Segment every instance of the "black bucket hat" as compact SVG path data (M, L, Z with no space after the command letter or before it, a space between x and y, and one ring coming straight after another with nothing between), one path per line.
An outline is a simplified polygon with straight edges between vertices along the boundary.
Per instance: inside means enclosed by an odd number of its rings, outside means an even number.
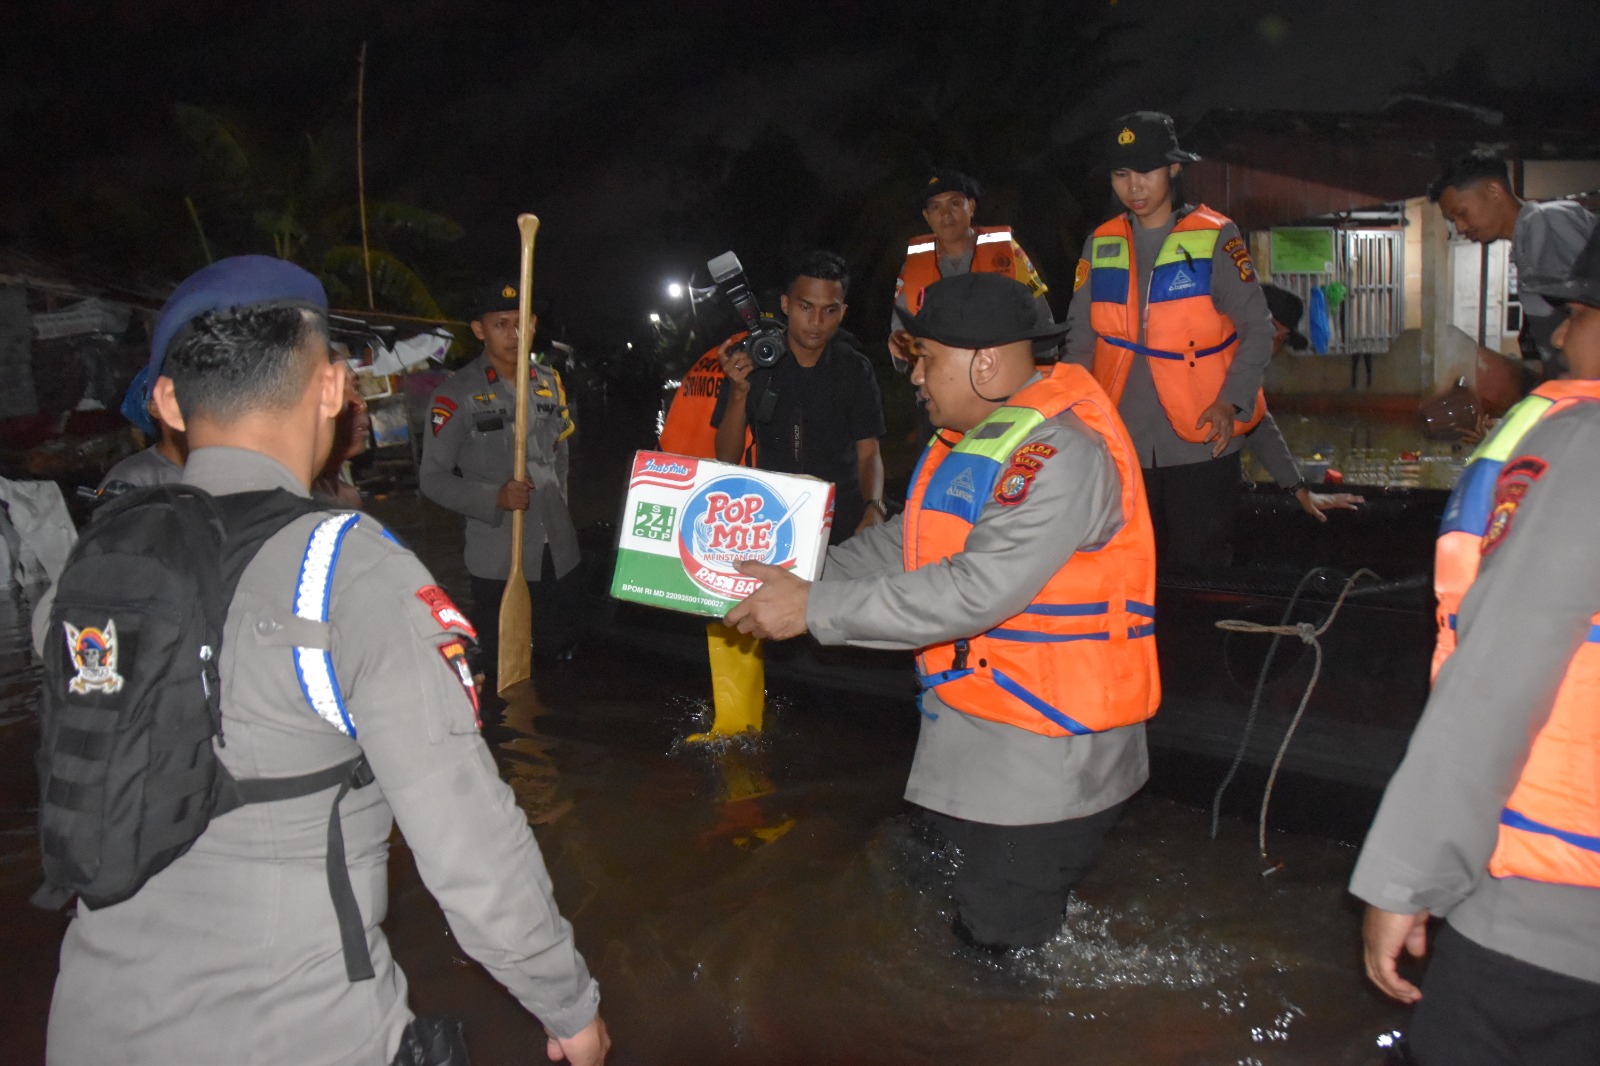
M1531 275L1520 281L1520 288L1555 301L1582 303L1589 306L1600 307L1600 228L1596 228L1573 263L1569 273L1565 276L1547 275Z
M1157 169L1165 164L1195 162L1201 157L1180 148L1172 117L1162 112L1137 111L1124 115L1116 120L1107 136L1103 164L1106 170L1126 169L1141 173Z
M1261 288L1273 319L1288 330L1287 343L1293 350L1304 351L1310 346L1306 336L1297 330L1298 325L1304 313L1304 300L1297 295L1285 289L1269 283L1262 283Z
M930 339L954 348L990 348L1021 341L1056 337L1067 331L1067 322L1039 327L1033 292L1028 286L1004 275L979 272L945 277L927 287L921 312L905 320L905 330L916 337Z

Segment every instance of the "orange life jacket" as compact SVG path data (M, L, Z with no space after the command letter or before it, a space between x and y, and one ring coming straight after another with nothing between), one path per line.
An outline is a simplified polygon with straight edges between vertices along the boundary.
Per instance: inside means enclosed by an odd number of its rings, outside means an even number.
M1023 443L1042 422L1069 409L1106 442L1120 478L1123 526L1103 548L1075 553L1021 612L982 634L925 648L918 658L919 680L954 710L1049 736L1092 733L1144 721L1155 712L1160 695L1154 634L1154 544L1143 484L1133 446L1109 399L1081 366L1058 364L1041 380L1024 388L953 445L937 434L917 466L903 520L904 564L907 570L940 564L963 549L969 532L986 505L1027 489L1047 447Z
M1534 740L1521 775L1500 816L1498 841L1488 869L1496 877L1514 876L1544 882L1600 888L1600 614L1591 616L1586 638L1571 661L1556 696L1550 717Z
M1479 444L1465 466L1447 502L1436 547L1434 581L1437 603L1437 635L1432 664L1433 678L1456 646L1455 628L1460 602L1478 574L1482 541L1489 528L1496 484L1502 468L1523 438L1540 420L1576 402L1600 399L1600 380L1544 382L1508 411L1498 426Z
M1211 298L1213 255L1220 230L1230 220L1202 205L1182 214L1163 243L1150 272L1147 299L1142 307L1144 343L1140 343L1141 302L1133 281L1138 277L1131 222L1125 212L1098 227L1091 238L1088 281L1091 291L1091 325L1097 336L1093 374L1114 402L1119 402L1135 355L1147 358L1158 397L1177 436L1190 442L1202 442L1208 429L1195 428L1200 413L1217 401L1239 344L1233 321L1217 309ZM1258 390L1254 408L1245 418L1235 418L1234 435L1244 434L1260 422L1265 412L1264 395Z
M1520 777L1502 811L1496 845L1488 870L1495 877L1520 877L1543 882L1600 888L1600 610L1590 617L1586 638L1568 666L1547 721L1534 740ZM1434 676L1456 647L1456 617L1460 602L1477 576L1484 538L1494 527L1496 486L1501 471L1526 434L1543 419L1576 403L1600 401L1600 381L1559 381L1542 384L1510 410L1499 425L1475 450L1447 504L1436 553L1435 586L1438 601L1438 633L1433 666Z
M709 459L716 459L715 428L711 422L724 375L715 347L700 357L687 371L673 396L658 434L661 451ZM751 433L747 426L744 452L749 453Z
M974 227L976 242L970 271L974 273L996 273L1010 276L1030 286L1036 296L1045 290L1020 247L1014 248L1014 239L1010 227L996 226L992 227ZM907 306L913 315L920 312L926 287L941 279L936 242L933 235L925 234L913 239L907 250L906 258L897 281L896 295L904 294Z

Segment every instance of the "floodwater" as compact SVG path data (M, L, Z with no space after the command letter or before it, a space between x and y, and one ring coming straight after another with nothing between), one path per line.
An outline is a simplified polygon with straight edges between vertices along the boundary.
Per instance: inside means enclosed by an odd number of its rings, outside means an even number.
M1343 889L1356 854L1354 844L1314 833L1271 832L1267 848L1278 871L1263 877L1253 816L1223 819L1217 841L1209 838L1209 815L1161 771L1111 834L1099 864L1075 894L1056 938L1042 948L996 959L961 946L950 936L949 857L922 839L902 793L919 721L911 700L852 694L769 680L767 728L759 737L707 745L685 740L710 725L706 667L591 638L572 662L536 667L536 679L484 733L531 822L580 945L600 982L617 1064L910 1064L964 1062L1135 1064L1139 1066L1380 1064L1406 1013L1371 990L1360 972L1359 911ZM8 1066L39 1064L57 947L66 920L25 904L36 881L33 691L20 610L0 594L0 991L0 1043ZM397 837L387 929L411 981L414 1010L462 1017L477 1064L544 1061L541 1027L459 950ZM432 506L400 492L372 506L465 599L455 523Z
M1263 878L1253 822L1224 820L1218 841L1208 840L1208 814L1150 790L1134 801L1067 911L1060 934L1046 947L997 960L958 945L949 933L948 858L920 839L901 793L914 741L916 713L910 703L774 686L765 734L753 741L707 746L684 741L708 725L707 680L700 670L635 652L622 664L592 642L575 661L541 669L535 690L515 700L485 733L538 835L565 911L600 982L617 1064L852 1063L1335 1064L1382 1063L1387 1035L1404 1026L1403 1012L1372 993L1359 974L1358 915L1343 889L1354 847L1312 835L1273 833L1268 847L1281 872ZM0 1036L10 1066L39 1062L56 951L65 920L24 903L38 876L30 757L34 734L20 620L14 613L0 625L8 698L0 717L0 935L6 1003ZM476 1062L540 1061L540 1028L457 948L403 847L396 845L388 932L412 981L414 1009L465 1018Z
M1415 488L1448 490L1452 488L1473 448L1456 440L1429 439L1423 435L1419 420L1369 412L1344 412L1335 414L1276 412L1275 418L1307 481L1317 483L1330 471L1337 471L1345 484L1357 488L1408 489ZM1247 454L1247 475L1254 480L1266 480L1265 470Z

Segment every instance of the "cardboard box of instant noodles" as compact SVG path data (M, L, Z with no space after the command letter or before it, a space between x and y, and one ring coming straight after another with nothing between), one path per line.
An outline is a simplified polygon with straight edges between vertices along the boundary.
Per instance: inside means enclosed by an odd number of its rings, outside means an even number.
M737 571L739 561L753 561L782 566L811 581L821 573L833 517L834 485L814 478L767 472L669 453L642 451L636 453L620 527L617 561L610 592L615 598L717 618L760 586L760 582Z

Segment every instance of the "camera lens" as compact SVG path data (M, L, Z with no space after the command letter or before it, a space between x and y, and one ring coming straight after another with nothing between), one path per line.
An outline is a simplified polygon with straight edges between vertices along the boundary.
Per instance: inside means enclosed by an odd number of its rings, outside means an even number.
M783 354L785 347L784 339L782 333L763 332L750 337L749 354L755 366L766 367L774 365Z

